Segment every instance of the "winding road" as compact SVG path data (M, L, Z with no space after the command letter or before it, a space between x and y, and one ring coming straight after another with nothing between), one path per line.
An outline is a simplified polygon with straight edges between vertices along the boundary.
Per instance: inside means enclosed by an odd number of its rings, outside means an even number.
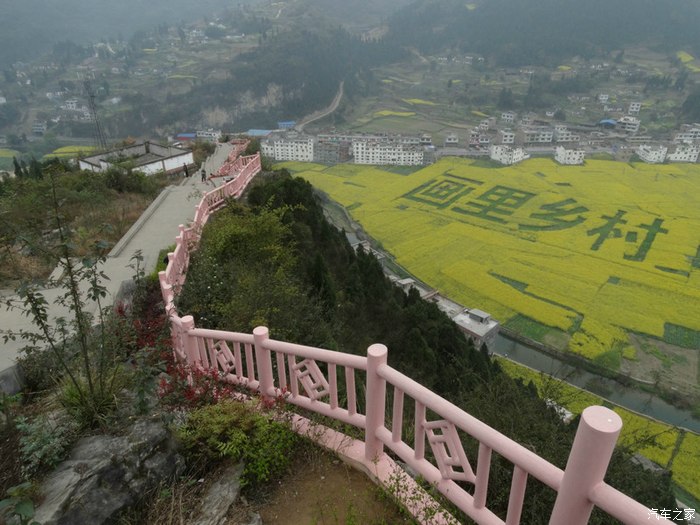
M317 111L303 118L301 122L296 127L297 130L301 132L306 125L310 123L325 117L334 112L337 108L343 96L344 81L341 81L339 85L339 89L330 105L325 109Z

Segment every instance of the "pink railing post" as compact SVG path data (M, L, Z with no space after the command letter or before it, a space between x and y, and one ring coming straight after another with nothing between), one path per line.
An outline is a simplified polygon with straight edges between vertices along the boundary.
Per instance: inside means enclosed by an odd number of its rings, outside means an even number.
M603 481L622 426L622 421L619 415L607 408L599 406L590 406L583 411L556 500L550 519L550 525L583 525L587 524L594 505L590 498L591 491Z
M265 397L274 397L274 382L271 357L270 351L264 347L264 343L269 337L269 331L267 327L259 326L253 330L255 353L255 359L259 385L259 391Z
M194 318L191 315L183 316L181 324L182 326L181 340L184 345L183 351L187 358L188 365L194 365L200 358L196 338L187 333L195 328Z
M378 367L387 363L388 350L386 346L381 344L373 344L368 348L367 357L366 412L365 423L365 458L370 461L377 459L383 452L383 444L377 436L377 430L384 426L386 394L386 380L378 375Z

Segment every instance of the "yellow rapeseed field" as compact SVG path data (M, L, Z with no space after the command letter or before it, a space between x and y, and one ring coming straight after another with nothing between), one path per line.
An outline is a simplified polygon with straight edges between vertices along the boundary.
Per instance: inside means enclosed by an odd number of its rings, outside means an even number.
M682 437L679 428L650 419L615 405L614 410L622 418L623 424L619 442L634 451L640 453L665 468L673 457L672 471L674 481L696 497L700 496L700 481L696 475L697 467L700 462L700 436L686 431ZM587 407L593 405L602 405L605 401L600 397L503 358L497 359L505 372L512 377L522 379L526 384L532 380L541 396L551 398L560 405L571 411L574 415L578 415ZM679 450L674 458L673 453L679 438L683 439Z
M447 158L408 175L393 173L374 167L343 165L321 169L316 165L293 164L293 170L345 206L351 206L351 215L414 275L465 305L484 309L504 324L519 315L571 334L568 349L593 359L616 348L633 358L627 334L635 332L663 339L670 327L692 335L700 331L700 207L696 206L700 187L700 168L690 164L652 165L590 160L583 166L561 166L548 159L532 159L515 166L500 168L482 167L470 160Z
M437 104L433 102L417 98L413 98L409 99L402 99L403 101L412 105L426 105L433 106Z
M677 54L677 58L683 63L691 62L695 59L692 55L685 51L678 51Z
M71 158L82 155L87 155L96 149L92 146L65 146L55 150L51 153L45 156L50 157Z
M683 437L683 440L679 449L673 460L672 470L674 480L676 481L697 498L700 498L700 476L698 476L698 465L700 465L700 436L686 431Z
M373 116L376 117L392 116L405 117L409 117L417 115L415 112L407 112L388 110L380 110L375 112L374 112Z

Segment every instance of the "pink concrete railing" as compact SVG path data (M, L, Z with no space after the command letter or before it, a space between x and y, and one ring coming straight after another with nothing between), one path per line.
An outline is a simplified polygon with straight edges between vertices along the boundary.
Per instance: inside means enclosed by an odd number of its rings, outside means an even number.
M411 467L450 501L479 524L519 524L528 477L532 476L557 492L549 524L583 525L587 523L594 505L626 524L639 524L650 520L672 523L605 483L603 479L622 426L621 418L614 411L598 406L587 407L583 412L566 467L562 470L391 367L387 363L387 347L379 344L371 345L365 357L269 339L268 328L258 327L250 334L196 328L192 316L179 316L173 302L176 294L184 283L190 251L197 247L201 231L209 216L230 196L238 196L261 167L257 156L246 164L234 180L204 196L197 208L193 224L188 228L181 226L175 251L170 254L167 269L159 274L162 292L171 323L174 351L177 358L195 367L217 369L224 381L246 387L268 398L283 398L289 403L364 431L364 440L355 440L298 416L292 418L296 430L333 449L397 495L422 523L455 523L454 518L441 511L427 513L425 509L434 502L401 470L384 450L386 448ZM493 451L514 464L506 520L502 520L487 507L491 458ZM461 442L466 436L478 442L477 458L468 458ZM410 422L404 422L404 406L412 402L414 416ZM462 487L465 483L473 486L473 495ZM386 406L387 399L393 400L389 411Z

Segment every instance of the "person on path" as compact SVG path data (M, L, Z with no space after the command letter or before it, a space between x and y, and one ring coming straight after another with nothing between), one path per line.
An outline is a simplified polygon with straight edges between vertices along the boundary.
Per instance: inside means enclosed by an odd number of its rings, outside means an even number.
M201 174L201 182L206 182L207 176L206 178L206 173L205 169L202 169Z
M184 177L187 178L189 177L189 173L188 168L186 164L183 164Z

